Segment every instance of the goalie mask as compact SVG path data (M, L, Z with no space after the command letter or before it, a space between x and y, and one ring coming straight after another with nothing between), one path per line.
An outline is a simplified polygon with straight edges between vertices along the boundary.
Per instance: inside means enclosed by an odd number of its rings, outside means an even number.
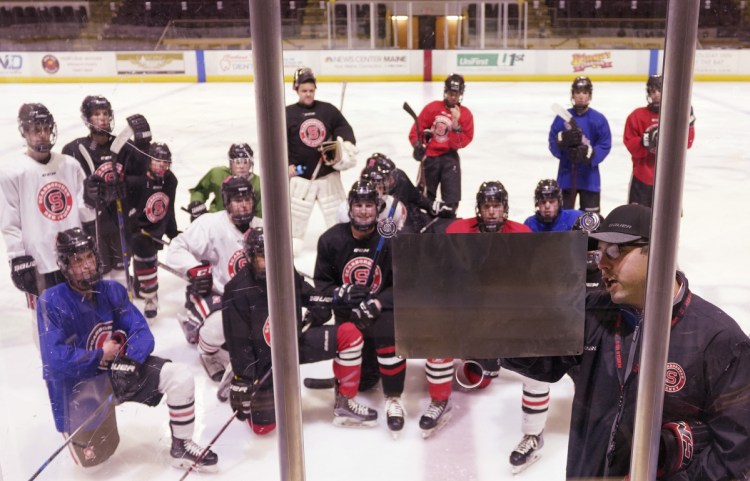
M248 178L239 176L229 176L222 182L221 193L225 208L232 221L241 231L245 231L254 217L254 193L253 188Z
M301 84L309 82L316 86L316 79L314 74L312 70L308 67L302 67L295 70L293 78L293 88L296 92Z
M647 95L648 109L657 114L660 110L661 97L663 84L663 80L661 75L651 75L647 81L646 89Z
M33 151L40 153L49 153L56 142L57 136L57 127L54 118L48 109L42 103L30 103L21 105L18 115L18 128L20 133L26 140L28 148Z
M475 211L480 232L499 232L504 224L508 216L508 194L501 182L497 181L489 181L481 184L477 193Z
M573 82L571 86L571 102L575 111L579 115L586 111L593 96L593 85L590 79L585 76L578 76ZM580 98L576 99L576 95L581 93L589 94L583 99Z
M536 215L539 220L544 223L549 224L553 223L559 215L562 208L563 202L562 192L556 180L552 179L544 179L539 181L535 189L535 201ZM545 199L551 201L556 200L557 202L544 203Z
M153 177L159 179L163 178L167 171L169 171L172 160L171 152L167 144L158 142L150 143L148 154L150 158L150 162L149 171Z
M89 129L92 134L105 135L112 132L114 125L114 116L111 104L104 96L86 96L83 101L81 107L81 117L84 123Z
M57 255L57 264L68 283L73 289L83 292L91 291L95 284L102 279L103 268L96 249L94 239L77 227L57 233L55 244Z
M246 143L236 143L231 145L228 154L229 163L231 175L235 176L252 177L254 164L253 149Z
M372 229L376 226L379 209L379 197L376 187L372 182L364 180L359 180L354 183L348 195L349 215L353 228L359 231L366 232Z
M261 280L265 280L266 276L265 259L264 234L263 227L256 227L248 229L243 238L243 251L247 260L251 265L255 274L256 279Z

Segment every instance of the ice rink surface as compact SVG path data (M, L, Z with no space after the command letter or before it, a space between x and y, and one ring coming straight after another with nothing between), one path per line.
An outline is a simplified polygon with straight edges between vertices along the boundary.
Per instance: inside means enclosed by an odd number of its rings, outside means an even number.
M517 375L505 371L484 393L454 393L454 417L448 426L428 440L422 440L417 421L429 402L422 360L409 360L404 397L408 421L399 439L392 439L385 426L381 388L362 394L363 401L380 411L378 428L355 430L332 426L333 392L302 389L306 480L455 481L512 479L507 457L521 437L521 384ZM678 263L686 273L693 291L718 305L750 332L750 285L747 280L750 219L745 204L750 191L750 106L750 83L696 83L693 89L693 103L697 120L695 145L688 151ZM262 176L256 129L255 98L252 84L93 84L3 85L0 100L0 168L22 160L23 140L17 132L16 115L22 102L43 102L54 114L59 130L56 152L68 141L86 134L78 113L85 95L104 95L114 104L117 132L130 114L141 113L149 120L155 140L168 143L174 156L173 170L179 180L177 208L188 204L188 191L211 166L225 164L228 147L232 142L248 141L256 152L256 172ZM474 113L476 133L472 145L461 151L463 199L458 216L473 216L475 191L483 180L500 180L510 193L510 218L520 222L533 213L533 190L539 179L556 177L557 161L547 151L547 136L553 117L550 104L568 105L570 83L468 83L463 102ZM4 309L0 323L0 480L26 480L64 440L55 430L37 349L31 341L32 316L21 293L12 286L6 260L0 263L0 304ZM412 119L400 108L405 100L418 112L426 102L442 97L442 83L352 83L347 86L343 111L357 135L359 168L373 151L388 155L415 180L418 163L412 160L407 135ZM116 454L103 466L88 472L75 466L66 450L37 479L58 480L177 480L182 473L170 467L168 413L164 403L155 408L129 403L116 408L121 441ZM187 344L175 318L184 301L184 281L160 271L160 313L152 328L157 341L154 354L187 364L196 376L196 441L205 445L230 417L229 406L216 401L216 385L206 377L194 347ZM595 83L592 107L606 114L613 134L613 150L601 166L603 214L625 201L632 166L621 139L626 116L636 107L645 105L645 83ZM235 421L213 447L221 460L218 474L191 474L189 479L279 480L277 433L259 438L244 424ZM567 377L553 386L542 458L516 479L553 481L563 479L573 386ZM310 274L314 266L316 238L325 230L322 215L316 207L296 267ZM339 105L343 84L320 83L317 98ZM301 375L331 375L329 362L301 367ZM343 172L346 189L357 178L360 168ZM178 224L183 230L190 223L187 214L178 210ZM287 104L297 100L287 84Z

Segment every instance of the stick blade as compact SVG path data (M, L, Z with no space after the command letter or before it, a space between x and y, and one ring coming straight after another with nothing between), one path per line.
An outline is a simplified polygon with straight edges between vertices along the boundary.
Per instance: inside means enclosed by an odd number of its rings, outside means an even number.
M110 149L113 153L118 154L122 148L127 142L134 134L133 129L128 125L119 133L112 143Z

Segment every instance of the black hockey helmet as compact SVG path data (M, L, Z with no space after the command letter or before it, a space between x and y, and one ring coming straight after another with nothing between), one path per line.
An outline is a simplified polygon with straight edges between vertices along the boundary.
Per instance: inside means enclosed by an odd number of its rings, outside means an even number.
M461 97L464 93L465 87L465 81L463 76L459 74L455 73L451 73L444 82L444 93L451 92L457 92Z
M249 179L241 176L227 176L222 183L221 190L222 199L226 210L235 225L240 226L246 226L251 222L254 216L254 191ZM238 198L249 198L253 203L248 212L237 212L231 206L232 200Z
M377 223L377 214L381 209L379 196L375 184L368 180L357 180L352 186L348 195L349 213L352 225L356 229L362 231L367 231L374 227ZM355 202L372 202L376 207L376 211L372 218L365 221L361 221L355 218L352 214L352 207Z
M159 142L152 142L149 147L148 154L150 158L149 166L149 170L155 178L163 178L172 162L172 157L171 152L167 144ZM164 162L169 163L165 168Z
M89 235L82 231L78 226L58 233L56 237L55 244L57 255L57 264L70 286L79 291L90 291L98 281L102 279L103 267L97 251L94 239ZM72 261L79 255L81 260L86 258L82 257L89 252L93 255L95 263L93 270L89 267L88 272L83 272L80 268L78 272L74 272L71 266Z
M302 67L295 70L293 78L293 89L296 91L301 84L305 83L310 82L317 86L316 82L316 78L311 68L307 67Z
M254 154L252 149L248 143L235 143L230 146L228 153L230 168L232 175L244 175L251 176L254 165Z
M28 144L30 148L37 152L44 153L49 152L56 143L57 135L57 127L54 118L48 109L42 103L26 103L20 107L17 120L20 134L25 138L25 134L33 127L36 126L49 129L50 134L49 141L40 143L33 145Z
M381 153L376 152L371 155L366 161L366 166L379 165L387 169L391 172L396 171L396 166L394 162L390 158L385 155Z
M552 223L557 217L562 209L563 201L562 191L559 186L556 180L552 179L541 179L538 183L535 189L534 198L534 203L537 215L540 220L545 223ZM539 204L544 200L550 200L553 199L558 199L558 210L554 217L542 216L539 209Z
M604 219L598 212L586 212L577 218L573 225L572 230L581 230L589 234L596 231L604 221ZM598 241L592 237L588 237L587 252L587 271L593 271L597 270L597 255L595 252L598 248Z
M265 258L265 250L264 231L263 227L255 227L247 230L243 238L243 251L248 262L252 266L256 279L265 280L266 276L265 262L261 263L257 258L258 254Z
M585 76L576 77L571 86L571 96L577 92L583 91L587 93L591 96L593 96L593 84L589 77Z
M508 195L507 191L501 182L497 181L488 181L481 184L476 195L475 213L479 226L481 232L498 232L508 217ZM500 202L504 209L503 218L501 221L492 221L488 219L484 219L481 213L481 206L490 201L496 201Z
M652 75L648 78L646 87L648 107L652 112L659 113L660 107L661 99L657 102L652 99L652 94L656 92L662 93L663 79L661 75ZM691 112L692 115L692 109Z
M89 95L84 98L81 105L81 115L84 123L93 134L106 134L112 132L114 125L114 113L110 102L105 97L97 95L95 96ZM105 110L110 118L107 128L103 129L95 126L91 124L90 120L95 110Z

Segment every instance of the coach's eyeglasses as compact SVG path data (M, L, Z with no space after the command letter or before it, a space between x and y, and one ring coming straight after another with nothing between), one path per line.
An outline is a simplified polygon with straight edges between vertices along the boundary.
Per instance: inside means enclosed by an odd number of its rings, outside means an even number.
M623 250L630 247L643 247L649 245L648 241L641 240L632 242L617 244L608 244L604 249L597 249L594 253L597 264L605 254L607 258L611 260L615 260L621 257L625 251Z

